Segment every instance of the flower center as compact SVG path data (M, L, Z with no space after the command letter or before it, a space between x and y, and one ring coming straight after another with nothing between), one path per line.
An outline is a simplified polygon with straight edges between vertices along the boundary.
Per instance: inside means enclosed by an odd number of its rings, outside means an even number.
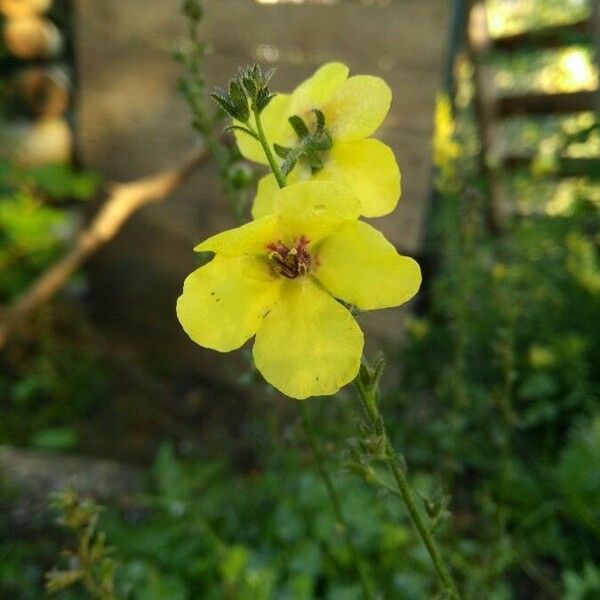
M312 260L307 248L310 240L303 235L294 239L292 244L288 245L280 240L271 243L267 245L269 252L269 258L275 271L281 275L289 279L294 279L300 276L305 275L311 270Z

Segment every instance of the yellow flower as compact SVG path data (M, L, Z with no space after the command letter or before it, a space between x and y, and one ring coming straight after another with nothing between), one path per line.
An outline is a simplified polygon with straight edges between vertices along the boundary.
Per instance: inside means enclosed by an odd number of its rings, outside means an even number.
M391 90L381 78L364 75L348 77L348 67L336 62L326 64L294 90L293 94L278 94L262 113L263 128L269 143L292 148L299 139L287 119L294 114L301 117L310 129L316 127L315 109L320 110L325 118L325 126L331 136L333 147L325 154L323 167L314 174L302 158L287 178L289 183L310 179L335 181L349 186L361 202L361 214L368 217L377 217L393 212L400 196L400 172L392 150L382 142L369 138L381 124L389 109L391 101ZM273 213L273 195L278 187L271 173L260 181L252 212L254 219ZM235 131L238 146L243 156L252 161L267 164L263 151L258 141L240 131Z
M363 347L363 334L350 312L335 297L364 310L398 306L416 294L421 282L420 268L413 259L399 255L381 233L359 219L360 203L347 187L334 182L307 181L286 187L274 193L273 214L211 237L196 247L196 251L211 251L216 254L212 261L188 275L177 304L177 315L187 334L199 345L224 352L237 349L256 333L253 354L256 366L268 382L290 397L301 399L311 396L332 394L355 377L358 371Z

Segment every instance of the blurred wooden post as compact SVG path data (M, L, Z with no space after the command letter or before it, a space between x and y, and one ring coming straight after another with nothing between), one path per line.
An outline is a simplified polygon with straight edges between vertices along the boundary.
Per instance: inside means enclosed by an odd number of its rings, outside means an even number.
M484 0L469 0L468 24L466 32L467 36L466 42L469 55L474 68L475 90L475 107L478 119L481 143L480 154L480 169L487 179L489 187L489 194L486 217L488 228L492 233L497 232L502 221L502 210L500 204L500 190L497 175L498 157L496 148L494 144L497 137L497 95L494 80L494 72L489 63L489 55L492 45L489 34L485 4Z

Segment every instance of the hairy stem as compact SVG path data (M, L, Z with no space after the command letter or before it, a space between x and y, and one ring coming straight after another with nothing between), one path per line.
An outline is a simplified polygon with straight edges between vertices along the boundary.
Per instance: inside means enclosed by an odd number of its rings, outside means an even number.
M256 126L256 132L272 172L275 177L280 188L286 187L286 180L277 163L274 157L264 132L259 112L254 110L254 114Z
M385 462L392 473L399 493L409 513L410 517L426 548L433 564L437 577L442 588L449 593L454 600L461 600L461 596L452 576L443 559L433 535L429 529L418 507L406 473L406 468L403 461L394 449L390 441L385 424L379 410L375 391L364 384L359 375L354 381L367 416L373 426L379 425L382 429L385 442Z
M346 520L343 514L340 496L334 486L330 475L325 465L325 458L312 424L308 407L305 402L301 402L302 410L302 419L303 427L313 455L320 476L327 490L328 496L333 509L336 520L342 530L347 547L355 570L361 585L363 595L366 600L374 600L375 598L369 581L366 572L364 564L356 547Z

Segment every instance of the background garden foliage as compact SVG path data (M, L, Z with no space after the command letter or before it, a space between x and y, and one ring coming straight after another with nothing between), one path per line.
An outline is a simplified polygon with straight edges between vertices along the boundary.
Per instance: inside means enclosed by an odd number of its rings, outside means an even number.
M412 481L419 492L465 596L472 599L551 598L586 600L600 598L600 239L597 173L572 181L562 196L549 197L540 173L547 173L557 150L594 142L599 134L597 117L521 123L511 134L516 143L538 147L541 172L522 172L512 183L519 212L500 233L488 230L489 190L477 163L478 138L474 125L471 70L464 61L456 95L439 97L434 143L435 189L424 268L426 288L417 314L410 319L406 344L387 356L399 369L398 380L387 384L382 406L395 444L406 455ZM124 599L352 600L361 596L346 548L297 421L274 413L246 424L244 430L253 447L250 465L225 442L207 452L174 447L166 433L150 469L144 494L134 502L109 504L102 510L86 505L112 550L91 564L91 576L114 583L114 595ZM36 319L34 340L0 357L0 439L5 443L55 449L89 449L111 415L104 403L115 375L105 351L96 345L74 293ZM374 582L385 598L423 599L436 596L429 559L396 499L374 491L347 468L356 427L349 416L351 396L343 391L337 401L313 401L313 415L355 539ZM22 170L5 163L0 166L0 300L13 298L65 248L80 201L94 194L95 177L61 168ZM0 511L0 597L22 600L43 598L43 573L57 563L64 574L77 569L79 562L60 558L60 549L77 547L78 528L52 524L53 516L44 510L15 530L13 511ZM90 597L83 587L69 586L55 597L73 599ZM13 506L15 490L0 489L1 505Z

